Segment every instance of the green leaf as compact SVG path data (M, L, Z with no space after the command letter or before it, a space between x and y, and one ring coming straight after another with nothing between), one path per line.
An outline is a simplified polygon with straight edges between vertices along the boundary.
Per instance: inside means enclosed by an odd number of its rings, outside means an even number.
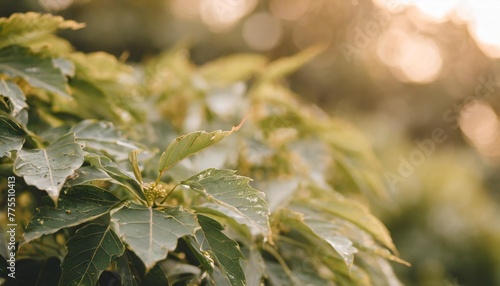
M91 223L80 229L74 235L67 243L68 252L61 265L63 270L61 280L59 285L95 285L98 280L101 273L109 266L112 261L123 254L124 250L124 246L116 234L111 229L110 224L105 224Z
M139 165L138 158L138 154L141 152L138 150L133 150L129 155L129 160L131 163L133 170L134 175L136 179L136 180L142 184L143 182L141 171Z
M44 46L55 44L49 40L53 40L52 35L57 29L78 29L84 26L84 24L80 24L70 20L65 20L60 16L56 16L49 14L43 14L31 12L26 13L14 13L8 18L0 18L0 47L4 47L10 45L21 45L25 46L37 44Z
M348 238L342 235L342 232L338 229L336 229L335 225L331 222L325 220L317 219L313 217L305 217L304 222L309 228L325 241L332 246L343 259L347 266L350 267L353 265L354 255L358 250L353 246L353 242Z
M75 170L79 168L84 163L83 154L81 146L75 141L75 137L73 133L69 133L55 141L45 149L23 150L19 150L14 165L14 171L18 176L22 176L28 185L32 185L41 190L45 190L53 200L57 200L61 189L67 177L73 174Z
M321 45L316 45L305 50L295 55L289 57L285 57L277 60L269 64L262 72L260 76L260 81L270 81L278 79L286 76L295 71L322 52L326 48Z
M280 209L279 211L273 214L273 220L280 224L281 232L280 236L291 236L292 239L297 240L296 238L292 236L295 233L300 233L300 235L308 240L307 244L303 245L306 247L306 251L310 253L309 258L329 259L331 261L335 261L335 263L328 263L333 267L336 272L344 274L349 272L348 264L344 257L352 258L352 254L356 249L341 246L338 241L327 241L328 236L322 236L329 233L327 233L328 228L324 230L324 233L319 233L314 230L322 231L321 225L317 225L316 229L312 229L308 223L306 222L303 214L287 209ZM333 224L329 226L333 229L334 225ZM342 254L342 253L345 249L346 253ZM314 222L310 222L311 223L314 227ZM295 252L298 250L293 250L291 252Z
M78 185L70 188L63 193L59 198L57 207L41 207L36 215L34 215L25 230L23 243L26 243L43 235L54 233L60 229L78 225L95 219L109 212L120 204L119 199L105 190L95 186L87 185Z
M53 64L56 68L60 69L62 73L66 76L70 77L74 77L75 75L75 66L73 62L67 59L63 58L53 58L52 60Z
M222 231L224 228L220 223L206 216L200 215L198 214L197 216L203 235L198 243L201 245L207 245L212 256L219 266L223 274L232 286L241 286L246 285L245 280L245 275L239 261L245 258L239 248L238 243L226 236ZM198 240L201 236L196 236Z
M147 200L144 194L143 188L140 182L137 181L132 174L120 168L116 163L112 162L109 158L100 156L93 154L92 154L85 156L90 162L92 166L106 173L109 177L113 179L113 182L118 184L124 187L129 190L132 194L142 202L146 202Z
M199 131L190 133L179 137L172 141L160 157L159 169L160 173L170 168L182 160L214 144L218 142L227 136L236 131L241 127L244 121L244 119L238 126L234 127L229 131L215 131L208 133L204 131Z
M23 92L18 85L13 82L0 79L0 94L8 98L13 108L12 113L11 111L12 116L16 116L21 110L28 107L26 103L26 98Z
M0 113L0 157L7 156L5 157L10 157L10 151L17 150L21 149L25 141L26 133L21 125L16 122L9 116Z
M121 209L112 215L112 220L116 226L116 231L123 240L145 264L147 269L151 269L157 262L166 258L169 250L175 249L178 239L186 235L193 235L197 226L193 213L185 211L181 208L170 208L162 211L131 203L130 206Z
M263 277L266 277L266 267L262 256L258 248L254 245L250 245L241 249L243 254L244 254L245 260L241 260L240 263L242 266L245 274L246 282L247 286L262 286Z
M66 79L60 69L56 68L50 58L43 58L37 55L31 53L29 49L21 46L11 46L0 49L0 73L4 73L12 77L20 77L27 81L31 86L41 88L60 95L69 97L68 89Z
M122 279L122 285L132 286L136 286L140 285L141 282L139 278L139 274L134 264L129 257L129 251L126 250L124 255L118 258L117 263L117 270L120 275Z
M139 146L134 143L123 138L118 129L110 122L91 120L85 120L71 128L70 132L74 132L78 142L80 143L84 143L84 150L100 154L118 161L127 160L130 152L137 149L142 149L142 146Z
M82 167L75 171L74 175L69 179L66 182L69 186L82 185L91 183L95 181L110 181L113 179L109 176L103 171L92 166L84 166L86 167Z
M370 234L378 241L393 252L397 254L397 251L395 246L386 227L373 215L369 211L365 206L356 201L344 198L339 195L337 196L331 196L327 199L308 199L308 201L302 201L302 203L312 209L320 210L324 212L332 214L352 223Z
M170 285L166 275L164 271L160 266L161 265L157 264L148 272L147 273L142 281L143 285L154 286L161 286Z
M232 55L209 62L199 68L198 73L210 84L228 85L238 81L246 81L257 72L261 70L267 62L267 59L261 55L257 54L235 54L237 55Z
M226 209L225 214L242 224L246 224L256 228L265 235L269 236L269 212L268 205L264 198L264 193L250 187L249 184L250 179L246 177L235 175L235 171L229 170L208 169L181 182L181 184L188 186L195 191L200 193ZM216 210L222 211L220 208Z
M36 286L57 285L60 279L61 274L60 261L57 257L52 257L45 259L41 259L40 257L36 257L36 259L20 259L17 257L16 266L16 277L15 281L8 281L12 283L6 283L1 285L25 285ZM4 277L7 277L7 272Z

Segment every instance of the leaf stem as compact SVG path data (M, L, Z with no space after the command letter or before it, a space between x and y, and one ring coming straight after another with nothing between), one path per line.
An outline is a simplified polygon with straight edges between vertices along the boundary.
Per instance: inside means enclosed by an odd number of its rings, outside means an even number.
M166 200L180 184L178 184L174 186L170 191L164 198L160 203L161 204L163 204Z

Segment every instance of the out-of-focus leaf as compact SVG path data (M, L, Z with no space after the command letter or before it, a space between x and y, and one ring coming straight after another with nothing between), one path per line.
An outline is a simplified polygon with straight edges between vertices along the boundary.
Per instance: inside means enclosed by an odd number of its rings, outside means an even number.
M78 142L84 144L84 150L97 153L109 157L118 161L126 160L132 150L142 149L143 147L125 139L121 135L119 130L110 122L91 120L85 120L71 128L70 132L74 132Z
M162 172L170 168L182 160L218 142L227 136L239 129L243 123L243 120L238 126L234 127L229 131L214 131L209 133L202 131L193 132L176 138L166 149L161 156L159 166L159 171Z
M286 76L294 72L306 63L322 52L325 48L324 46L318 45L309 48L297 54L292 56L279 59L269 64L262 72L259 79L262 81L270 81L278 79Z
M18 85L13 82L0 79L0 94L8 98L13 108L11 115L15 116L23 109L29 107L26 103L26 98L23 92Z
M6 156L10 158L10 151L15 150L20 150L24 144L26 133L20 124L16 122L9 116L0 113L0 157Z
M344 274L349 273L349 268L352 264L353 254L356 250L352 248L352 245L347 244L350 248L341 243L337 240L331 240L331 235L327 233L327 229L322 230L319 226L315 227L318 229L312 229L306 222L303 214L286 209L282 209L273 214L273 220L279 221L283 235L288 235L289 232L294 231L298 231L301 235L309 240L307 251L311 253L311 256L319 256L320 259L328 259L330 261L330 266L337 272ZM320 233L314 231L319 229ZM315 226L313 221L313 226Z
M57 207L41 207L38 212L33 217L25 230L23 243L26 243L43 235L54 233L60 229L78 225L92 220L110 212L111 209L118 206L120 202L115 196L105 190L95 186L87 185L78 185L70 188L62 194L59 198Z
M77 75L83 79L95 81L104 80L115 81L119 79L120 75L131 72L131 67L121 62L111 55L103 52L97 52L88 54L80 53L72 53L69 57L70 60L74 62L77 71Z
M46 190L49 195L54 201L57 200L60 191L67 177L73 174L75 170L79 168L83 163L83 154L81 146L75 141L75 137L73 133L69 133L55 141L45 149L23 150L19 150L14 165L14 172L19 176L23 177L27 184L35 186L41 190Z
M330 196L327 198L302 200L299 202L310 208L320 210L324 212L332 214L348 221L349 221L370 234L378 241L393 252L397 254L397 251L393 243L389 233L385 226L373 215L369 211L367 208L356 201L344 198L340 195L335 196Z
M220 223L206 216L201 215L197 215L198 221L201 227L202 236L197 236L198 244L208 246L208 250L212 255L213 259L217 262L223 274L232 286L246 285L244 272L240 264L240 260L245 258L239 248L238 243L226 236L222 231L224 228Z
M78 29L83 27L86 25L69 20L64 20L61 16L57 16L49 14L43 14L31 12L25 13L14 13L8 18L0 18L0 48L10 45L21 45L25 46L30 45L39 47L48 45L51 46L59 43L55 43L54 38L52 34L58 29Z
M402 286L403 285L396 276L392 268L387 261L379 257L364 254L359 256L359 259L358 263L366 273L372 285Z
M280 264L274 262L266 261L266 267L268 270L269 276L268 278L271 286L281 286L298 285L293 281L293 277L292 277L285 271L284 271Z
M241 249L242 253L244 254L245 260L241 260L240 263L242 266L245 274L246 282L246 286L261 286L262 284L263 277L267 276L266 266L259 250L254 245L250 245Z
M56 68L60 69L62 73L66 76L70 77L74 77L75 75L75 67L72 61L69 60L64 58L53 58L52 60L53 64Z
M246 177L235 175L235 171L231 170L226 170L208 169L181 182L181 184L188 186L192 189L228 209L228 215L240 223L254 227L267 236L269 235L269 209L263 193L249 186L250 179Z
M246 81L256 73L263 69L264 65L267 63L267 59L261 55L257 54L235 54L209 62L199 68L198 72L209 84L226 85L239 81Z
M124 246L116 234L111 229L110 224L91 223L79 229L71 239L67 243L68 252L61 265L63 270L61 280L59 285L95 285L98 280L101 273L109 266L112 261L123 254L124 250Z
M176 246L179 238L186 235L193 235L197 226L193 213L185 211L180 208L170 208L162 211L131 203L130 206L123 208L112 214L112 220L115 224L117 233L123 240L145 264L148 269L151 269L157 262L166 258L169 250L173 250Z
M17 46L9 46L4 48L0 49L0 72L8 75L12 77L19 77L24 79L31 85L60 95L69 97L68 86L65 78L60 69L56 68L50 58L45 58L31 53L28 48Z

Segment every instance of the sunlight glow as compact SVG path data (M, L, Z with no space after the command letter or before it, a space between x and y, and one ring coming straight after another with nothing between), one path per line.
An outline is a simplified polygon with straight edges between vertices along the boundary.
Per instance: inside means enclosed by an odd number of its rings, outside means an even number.
M279 20L274 17L269 13L261 12L262 13L257 13L249 17L245 22L243 26L243 37L246 43L252 48L259 51L264 51L269 50L273 48L280 42L283 33L283 29Z
M220 32L232 27L235 24L244 16L254 8L257 3L257 0L202 0L200 6L200 12L203 22L209 26L213 31Z
M499 142L499 132L500 126L497 115L490 105L475 100L467 105L461 110L459 124L462 131L467 137L482 154L488 156L498 156L500 151L497 147Z
M477 42L482 51L489 57L500 58L500 21L498 14L500 10L500 1L457 0L372 0L376 5L382 9L386 9L394 13L398 13L408 7L415 7L425 14L429 21L440 22L450 20L454 14L467 23L469 30Z
M433 40L422 36L414 36L408 35L404 32L396 29L390 29L382 35L378 42L377 49L377 54L381 61L390 67L393 74L402 81L418 83L422 84L434 81L441 73L443 63L439 48Z

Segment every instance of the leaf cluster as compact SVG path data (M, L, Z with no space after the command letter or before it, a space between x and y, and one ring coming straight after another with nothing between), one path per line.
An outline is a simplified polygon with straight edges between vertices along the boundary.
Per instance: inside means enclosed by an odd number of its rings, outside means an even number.
M304 104L285 84L284 77L293 72L321 51L321 47L314 47L294 56L271 62L257 54L232 55L197 67L190 62L186 47L181 44L134 69L105 53L84 54L74 51L69 43L53 34L59 28L79 29L82 25L56 16L27 13L0 20L0 171L3 176L16 176L19 183L18 205L21 225L18 251L19 269L32 274L17 279L17 283L27 285L45 285L47 272L57 273L54 284L69 285L394 285L398 283L387 261L401 261L386 228L369 210L365 203L387 200L387 189L378 173L377 163L367 143L352 127L321 112L318 107Z

